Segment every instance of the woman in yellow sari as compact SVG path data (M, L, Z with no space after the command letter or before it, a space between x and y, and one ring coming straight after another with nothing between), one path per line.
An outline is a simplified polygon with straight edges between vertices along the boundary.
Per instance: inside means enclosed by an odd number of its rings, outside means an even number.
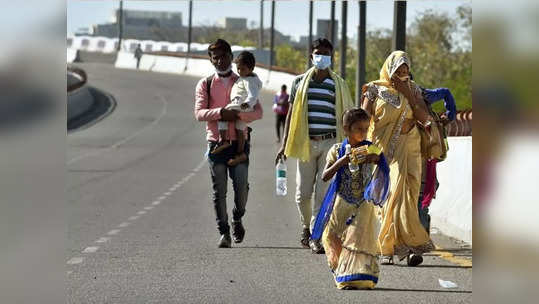
M423 261L422 254L435 249L429 235L420 223L417 204L421 182L421 140L419 127L427 133L433 119L424 108L424 103L418 86L410 80L409 75L410 63L405 52L395 50L386 60L380 72L380 79L369 83L363 87L362 96L362 106L372 117L368 138L377 146L381 148L387 159L390 169L390 192L389 197L381 212L381 226L378 242L380 252L382 256L381 264L393 264L393 256L397 255L400 260L407 258L408 265L413 266L419 265Z

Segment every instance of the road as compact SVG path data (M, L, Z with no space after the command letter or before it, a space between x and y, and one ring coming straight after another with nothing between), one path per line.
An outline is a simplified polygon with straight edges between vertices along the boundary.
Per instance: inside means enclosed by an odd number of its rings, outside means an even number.
M76 64L87 72L90 84L114 96L117 104L113 113L92 126L69 133L67 138L68 188L68 213L66 271L68 290L68 303L471 303L472 289L471 248L436 232L433 237L440 251L426 256L422 267L410 268L403 265L382 266L380 280L375 291L339 291L334 287L324 255L314 255L299 246L300 223L290 189L295 187L295 164L289 160L289 195L283 198L274 196L274 156L277 149L274 132L274 117L271 111L272 96L269 91L262 94L265 118L252 124L253 146L250 169L250 194L244 221L247 232L243 243L230 249L217 249L218 238L210 195L210 180L205 155L204 125L193 118L194 87L199 79L183 76L114 69L111 64L82 63ZM447 289L439 287L438 278L455 282L459 288ZM233 207L230 199L228 209Z

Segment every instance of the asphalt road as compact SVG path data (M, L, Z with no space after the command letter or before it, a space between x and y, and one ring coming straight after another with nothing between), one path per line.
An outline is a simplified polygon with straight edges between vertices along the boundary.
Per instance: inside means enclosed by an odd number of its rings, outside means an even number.
M210 195L210 176L205 158L205 126L193 118L193 100L196 78L147 72L114 69L110 64L79 63L87 73L90 84L114 96L117 105L113 113L92 126L69 133L67 138L68 188L68 212L66 272L68 289L68 303L471 303L472 289L471 248L437 233L432 236L442 252L427 255L422 267L410 268L403 265L382 266L380 280L375 291L340 291L335 288L323 255L314 255L299 246L300 223L292 194L295 184L295 163L289 160L289 196L278 199L274 194L274 156L277 149L274 130L274 116L271 111L272 93L263 92L264 119L251 123L253 140L250 170L250 193L244 222L247 232L243 243L230 249L218 249L216 245L218 238ZM446 290L439 285L438 278L455 282L459 287ZM229 199L228 210L233 207Z

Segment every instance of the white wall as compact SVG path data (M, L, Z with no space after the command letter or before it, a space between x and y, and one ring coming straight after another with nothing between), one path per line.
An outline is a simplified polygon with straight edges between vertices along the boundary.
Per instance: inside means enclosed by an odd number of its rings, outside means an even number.
M429 209L431 217L431 224L445 234L467 242L472 244L472 137L449 137L448 139L450 148L447 159L437 165L437 174L440 185L436 195L436 199L433 200Z
M76 58L78 50L73 48L67 48L67 63L73 63Z
M150 55L144 54L141 59L139 68L142 70L169 73L180 74L201 77L207 76L214 72L214 68L207 59L191 59L175 57ZM267 69L256 67L255 71L264 83L264 89L272 91L278 91L283 84L290 86L295 76L287 73L274 71L269 72ZM125 52L119 52L115 66L118 68L136 69L136 62L133 53ZM187 69L185 68L187 64Z

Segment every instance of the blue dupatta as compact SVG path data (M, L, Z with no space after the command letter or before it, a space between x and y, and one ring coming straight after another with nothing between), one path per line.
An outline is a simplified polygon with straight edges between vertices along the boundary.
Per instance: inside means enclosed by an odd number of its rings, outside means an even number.
M387 198L389 191L389 167L383 153L379 152L380 158L371 180L365 188L363 197L365 201L372 202L373 204L381 207ZM341 182L344 167L341 167L337 172L327 191L314 225L311 238L318 241L321 237L324 229L331 215L339 186ZM345 149L348 142L348 138L345 138L341 145L338 155L338 158L344 157ZM365 140L360 143L360 145L372 145L372 142Z

